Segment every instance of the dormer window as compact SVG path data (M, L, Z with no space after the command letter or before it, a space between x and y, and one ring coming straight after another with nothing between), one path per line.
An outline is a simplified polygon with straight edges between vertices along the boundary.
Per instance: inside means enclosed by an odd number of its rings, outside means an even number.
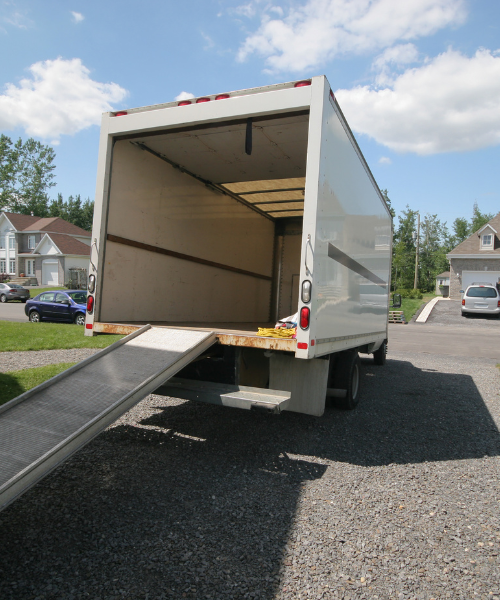
M488 234L483 234L481 237L481 248L484 249L492 249L493 245L493 235L490 233L486 233Z

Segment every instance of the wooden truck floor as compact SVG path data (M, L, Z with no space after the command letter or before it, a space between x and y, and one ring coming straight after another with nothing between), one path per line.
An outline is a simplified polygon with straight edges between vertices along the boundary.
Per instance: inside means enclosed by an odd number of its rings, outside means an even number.
M274 327L275 323L204 323L203 326L193 323L150 322L149 324L155 327L160 327L210 332L215 332L218 343L226 345L295 352L296 348L296 339L269 338L258 336L257 332L259 327L269 328ZM141 322L131 322L126 324L110 322L103 323L94 321L93 331L97 333L129 334L149 323Z

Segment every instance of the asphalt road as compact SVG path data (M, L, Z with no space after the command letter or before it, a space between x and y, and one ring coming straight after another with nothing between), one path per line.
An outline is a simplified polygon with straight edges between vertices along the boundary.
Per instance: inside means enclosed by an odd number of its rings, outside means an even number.
M490 359L500 362L500 319L484 315L479 315L468 318L461 317L459 301L447 300L441 300L436 305L426 323L422 324L412 321L408 325L396 324L389 324L389 356L392 351L401 352L411 352L449 356Z
M13 301L5 303L0 303L0 320L26 322L27 318L24 312L25 304L19 301Z

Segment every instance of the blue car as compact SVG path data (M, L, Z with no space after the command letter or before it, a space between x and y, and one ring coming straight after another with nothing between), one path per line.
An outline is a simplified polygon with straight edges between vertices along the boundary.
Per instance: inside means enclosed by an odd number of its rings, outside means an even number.
M31 322L40 322L41 320L62 321L66 321L73 322L79 325L84 325L85 319L87 296L87 291L77 290L56 291L46 291L27 301L25 307L25 313Z

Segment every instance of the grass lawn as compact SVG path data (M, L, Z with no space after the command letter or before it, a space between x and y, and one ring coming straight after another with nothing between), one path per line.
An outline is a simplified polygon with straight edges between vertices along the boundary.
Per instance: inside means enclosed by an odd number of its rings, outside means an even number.
M415 299L403 298L401 310L403 310L406 322L409 322L414 315L422 305L426 303L436 296L435 294L430 293L426 294L423 294L423 300Z
M70 367L76 363L60 363L57 364L5 373L0 373L0 405L18 396L28 390L40 384Z
M64 291L68 289L69 288L63 287L57 287L51 286L53 287L37 288L25 288L30 290L30 298L33 298L39 294L46 291Z
M34 323L28 322L24 323L0 321L0 352L57 349L84 348L104 348L123 337L122 335L101 335L90 337L84 337L84 328L78 325L61 323Z

